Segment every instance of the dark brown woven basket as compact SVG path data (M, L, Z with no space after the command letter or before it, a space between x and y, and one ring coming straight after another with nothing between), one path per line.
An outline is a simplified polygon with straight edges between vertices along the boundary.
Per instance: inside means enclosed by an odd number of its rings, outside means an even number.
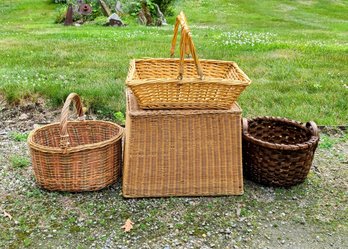
M318 130L316 124L312 121L308 122L304 125L298 122L284 118L268 117L259 117L249 120L243 118L243 168L246 178L261 184L269 186L282 187L288 187L303 182L306 178L310 169L315 151L317 147L319 139Z

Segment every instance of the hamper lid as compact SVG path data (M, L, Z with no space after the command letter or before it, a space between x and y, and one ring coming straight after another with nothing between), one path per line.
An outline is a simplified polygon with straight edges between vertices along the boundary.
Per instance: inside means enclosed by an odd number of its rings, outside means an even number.
M127 107L127 111L129 115L136 116L141 115L139 116L155 115L153 114L160 115L193 115L198 114L196 115L203 114L224 114L224 113L240 115L242 113L242 109L240 107L237 102L234 102L230 109L226 110L210 109L205 110L183 109L177 110L173 109L169 110L146 110L139 108L136 98L130 89L126 89L126 94L127 102L126 100Z

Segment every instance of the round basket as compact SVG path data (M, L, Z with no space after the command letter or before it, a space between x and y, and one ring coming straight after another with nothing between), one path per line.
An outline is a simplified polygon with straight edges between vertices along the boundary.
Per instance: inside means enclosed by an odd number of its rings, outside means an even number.
M28 142L30 149L33 168L38 185L46 189L51 190L77 192L98 190L116 182L120 173L121 155L121 141L123 133L123 128L116 124L104 121L84 120L84 116L80 97L76 94L72 92L67 98L62 111L60 123L55 123L38 128L31 132L28 138ZM79 117L79 121L68 121L69 106L73 100L75 102L76 110Z
M261 184L269 186L282 187L287 187L295 185L304 181L308 175L319 139L318 130L316 124L312 121L308 122L304 125L298 122L284 118L268 117L259 117L249 120L243 118L243 168L246 178Z

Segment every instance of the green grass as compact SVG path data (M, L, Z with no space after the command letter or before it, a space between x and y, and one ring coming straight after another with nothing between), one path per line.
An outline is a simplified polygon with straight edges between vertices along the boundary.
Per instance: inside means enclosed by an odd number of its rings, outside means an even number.
M22 142L27 140L29 134L28 133L12 132L9 134L11 139L18 142Z
M26 157L25 157L18 155L12 155L10 158L10 163L13 168L24 168L29 166L30 164L30 160Z
M323 149L330 149L336 144L341 142L346 143L348 140L348 133L345 133L341 136L330 136L326 134L321 134L320 139L319 147Z
M200 57L204 58L236 61L253 82L240 97L239 101L246 117L264 115L281 116L303 121L313 120L322 125L346 125L348 114L348 31L348 21L346 17L348 6L347 1L241 1L213 0L188 1L178 0L175 7L177 11L184 10L191 25L194 40ZM77 92L82 96L87 106L96 111L125 112L124 80L127 74L129 60L133 58L152 57L168 57L172 31L172 25L163 28L137 26L134 21L129 21L128 27L118 28L105 27L91 23L80 27L65 27L54 23L57 5L52 4L47 0L5 0L0 3L0 90L9 102L16 103L22 98L33 98L37 93L47 98L55 106L59 107L70 92ZM174 16L167 20L173 25Z

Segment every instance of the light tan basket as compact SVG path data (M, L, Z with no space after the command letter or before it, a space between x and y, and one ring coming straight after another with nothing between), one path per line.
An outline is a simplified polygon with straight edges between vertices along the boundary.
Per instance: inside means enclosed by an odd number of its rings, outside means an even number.
M69 191L73 192L99 190L117 181L120 172L121 158L122 153L121 148L121 141L123 134L123 128L111 122L90 120L83 120L84 115L82 109L81 100L77 94L73 93L68 96L63 108L60 123L55 123L38 128L31 132L28 138L28 142L30 149L33 167L38 185L48 190ZM75 103L77 113L80 118L79 121L68 121L69 106L73 100Z
M174 31L174 36L172 41L171 56L174 52L179 26L181 24L180 59L140 59L131 61L128 76L126 82L127 86L131 88L138 100L139 106L143 109L229 109L241 93L251 82L247 75L233 62L213 60L198 60L196 52L184 14L181 12L177 19ZM191 53L193 59L184 59L185 53Z
M123 196L129 197L191 196L241 195L243 191L242 160L241 132L241 110L236 103L228 110L144 110L140 109L134 96L128 90L127 97L126 131L123 176Z

